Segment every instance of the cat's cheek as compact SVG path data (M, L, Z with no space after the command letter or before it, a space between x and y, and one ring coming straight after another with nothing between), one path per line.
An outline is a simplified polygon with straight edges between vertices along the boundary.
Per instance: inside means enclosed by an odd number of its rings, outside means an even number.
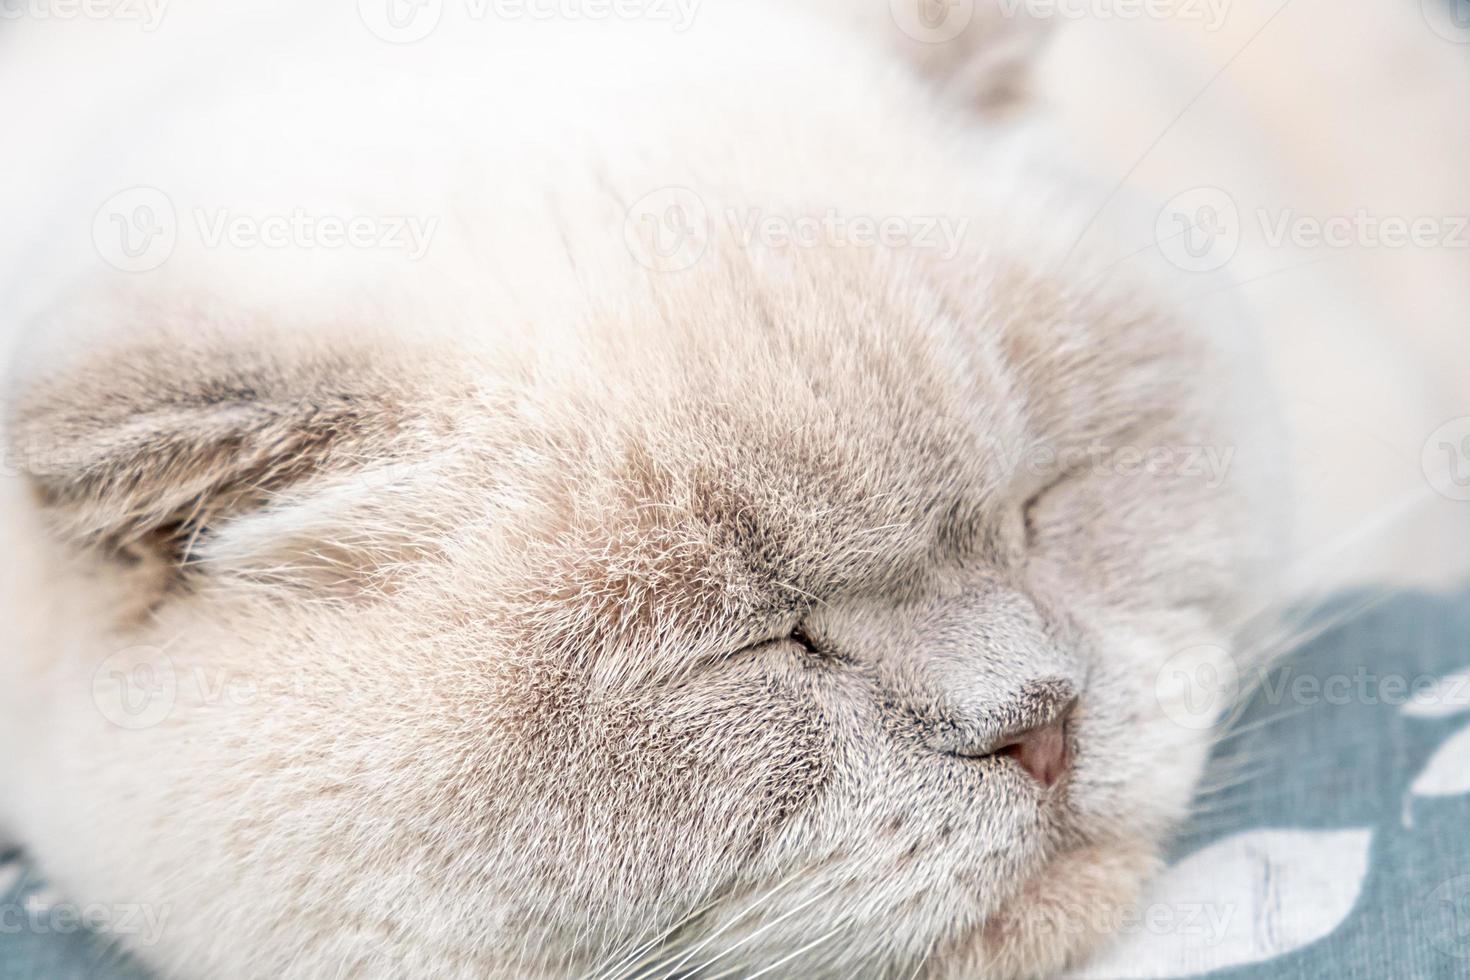
M1132 834L1161 840L1187 812L1213 737L1207 721L1186 711L1206 702L1193 691L1176 692L1176 667L1193 663L1180 657L1202 639L1212 637L1198 617L1181 615L1171 618L1161 613L1149 625L1160 629L1144 630L1141 623L1117 623L1092 629L1094 648L1084 709L1075 716L1078 748L1070 801L1074 828L1087 841L1108 840Z
M830 697L823 667L778 649L732 659L704 670L676 692L651 691L637 701L610 712L609 724L631 733L647 727L663 731L665 737L647 744L642 768L682 773L692 764L707 774L724 774L701 785L709 791L708 799L694 801L676 778L664 784L669 800L646 800L650 808L691 806L708 815L722 809L730 825L747 827L752 848L816 806L832 776L837 737L825 706Z
M1106 945L1137 900L1145 884L1163 867L1156 847L1141 839L1084 847L1059 856L1026 885L1020 896L978 929L962 938L938 958L927 975L935 980L968 980L975 977L1004 980L1053 975L1081 962Z

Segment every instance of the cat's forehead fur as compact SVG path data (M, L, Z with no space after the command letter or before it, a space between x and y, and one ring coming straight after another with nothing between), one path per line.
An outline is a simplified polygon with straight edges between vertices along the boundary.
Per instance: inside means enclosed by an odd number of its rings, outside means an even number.
M1047 476L1024 466L1038 444L1058 450L1156 423L1132 396L1143 390L1167 388L1189 365L1184 353L1158 349L1129 363L1117 359L1128 328L1113 311L1090 309L1017 270L994 270L1011 281L974 309L955 309L918 268L901 287L887 268L828 260L805 282L765 281L748 271L721 282L698 278L666 288L656 321L600 329L597 351L545 351L535 370L547 374L524 413L485 422L518 442L510 460L518 482L554 515L555 553L588 553L584 587L681 586L681 595L710 589L731 612L749 615L757 605L832 598L833 589L894 589L933 564L978 557L1003 560L995 545L1006 521ZM1075 333L1074 348L1030 349L1020 325Z
M256 343L240 317L228 323L229 344L276 350L263 367L288 392L302 363L319 367L321 394L342 393L383 418L362 420L403 429L396 452L427 467L377 503L379 521L423 528L437 560L419 577L430 602L472 607L570 655L609 650L628 673L677 668L692 655L727 652L822 604L869 595L900 596L933 587L934 569L969 563L1010 575L1019 506L1059 473L1027 466L1037 455L1144 432L1157 441L1162 418L1184 431L1175 388L1200 355L1187 343L1129 345L1130 335L1157 330L1157 314L1074 289L1016 263L980 264L960 283L951 270L836 253L804 253L796 263L764 270L744 256L659 284L647 303L597 312L546 344L532 328L428 375L409 366L393 374L402 351L361 349L352 337L325 330L326 354ZM444 593L436 562L450 562L479 587L474 594ZM329 467L351 475L373 457L361 449L334 455ZM1067 343L1034 345L1038 329ZM667 661L650 655L663 645L679 652ZM326 480L325 509L336 485Z

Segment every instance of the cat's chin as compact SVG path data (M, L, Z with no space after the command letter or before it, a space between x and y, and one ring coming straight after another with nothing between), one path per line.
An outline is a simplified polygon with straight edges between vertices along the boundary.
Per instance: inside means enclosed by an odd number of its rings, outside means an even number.
M1117 925L1139 897L1144 886L1163 866L1156 846L1140 839L1084 847L1059 855L1025 885L1018 897L981 927L957 940L932 966L929 975L938 980L1046 980L1086 960L1109 942Z

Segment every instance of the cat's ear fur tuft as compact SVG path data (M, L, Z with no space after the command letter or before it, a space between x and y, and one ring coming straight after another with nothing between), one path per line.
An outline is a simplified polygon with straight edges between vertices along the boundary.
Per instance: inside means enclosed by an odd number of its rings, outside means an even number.
M920 70L940 84L949 95L989 112L1001 111L1024 102L1029 94L1033 68L1050 33L1050 22L1032 15L1025 3L996 0L889 0L897 21L907 20L910 11L914 20L900 25L908 54Z
M193 544L208 526L263 506L282 491L322 474L339 471L393 453L408 423L407 400L377 366L370 351L307 346L252 331L236 338L219 330L206 335L158 337L150 341L124 343L66 358L14 382L5 425L9 453L32 483L54 528L77 545L121 551L143 547L167 552L173 562L187 562Z
M1033 15L1023 0L826 0L836 9L865 10L892 44L924 76L936 83L949 97L989 114L1004 112L1026 101L1030 88L1032 70L1050 34L1050 20Z

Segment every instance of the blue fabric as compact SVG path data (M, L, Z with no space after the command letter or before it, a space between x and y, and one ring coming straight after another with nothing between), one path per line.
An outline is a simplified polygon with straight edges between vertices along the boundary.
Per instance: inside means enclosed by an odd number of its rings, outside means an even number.
M1268 676L1220 741L1196 819L1174 846L1175 866L1163 877L1160 921L1135 927L1128 941L1090 977L1210 976L1213 980L1450 980L1470 977L1470 686L1442 685L1429 701L1409 701L1410 690L1470 672L1470 594L1449 598L1405 594L1360 610L1361 600L1347 596L1314 616L1323 631ZM43 911L57 902L14 853L0 859L0 980L143 980L144 974L96 935L84 930L57 932L57 918ZM1186 930L1184 920L1210 920L1170 895L1189 887L1190 868L1207 883L1215 926Z
M26 867L18 852L0 854L0 980L146 980L147 975L118 951L117 947L78 923L85 909L51 901L48 891L33 871Z
M1325 834L1359 833L1368 846L1368 872L1349 914L1327 937L1305 947L1252 965L1208 973L1212 980L1414 980L1470 978L1470 685L1457 679L1416 704L1405 689L1456 675L1470 679L1470 593L1452 598L1406 595L1373 606L1310 641L1272 672L1218 749L1212 775L1227 786L1202 798L1202 813L1175 848L1178 859L1226 838L1268 826ZM1330 622L1362 605L1359 600L1344 598L1316 618ZM1464 792L1428 795L1425 784L1445 783ZM1230 785L1245 767L1246 781Z

